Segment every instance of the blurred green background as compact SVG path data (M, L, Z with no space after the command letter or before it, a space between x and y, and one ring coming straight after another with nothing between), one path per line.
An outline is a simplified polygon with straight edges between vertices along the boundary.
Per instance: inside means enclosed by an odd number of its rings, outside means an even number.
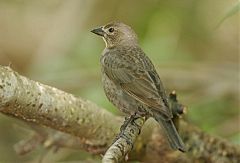
M207 132L217 136L225 138L235 144L240 144L239 97L239 18L239 1L235 0L171 0L167 1L161 0L124 0L120 1L114 0L24 0L0 0L0 65L9 65L19 73L32 79L88 99L116 114L120 114L107 100L102 90L99 57L105 45L103 40L89 32L96 26L102 25L114 20L119 20L131 26L139 36L140 45L152 60L156 67L168 92L176 89L180 102L188 106L187 119ZM29 136L29 131L25 130L24 123L0 114L0 162L36 162L45 151L42 147L25 156L18 156L13 149L13 145L22 139ZM56 154L48 153L45 157L45 162L70 161L85 159L89 161L96 159L85 152L63 149Z

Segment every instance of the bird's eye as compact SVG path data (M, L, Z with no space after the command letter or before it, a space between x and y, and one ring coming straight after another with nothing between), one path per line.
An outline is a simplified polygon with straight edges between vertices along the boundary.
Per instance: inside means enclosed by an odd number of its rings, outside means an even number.
M112 27L107 30L111 33L114 32L114 28Z

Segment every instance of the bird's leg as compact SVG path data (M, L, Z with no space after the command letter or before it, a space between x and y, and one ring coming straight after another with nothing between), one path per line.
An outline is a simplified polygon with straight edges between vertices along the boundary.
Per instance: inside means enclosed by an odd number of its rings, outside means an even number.
M124 122L120 128L120 133L117 135L112 144L116 142L118 139L122 137L123 138L127 141L128 144L132 144L133 143L129 142L127 137L124 133L124 132L126 128L130 123L133 124L134 120L139 117L137 115L136 113L133 114L128 117L125 117L125 118Z
M123 124L120 128L120 133L124 132L124 131L130 122L131 123L133 121L134 117L136 114L135 112L135 114L128 116L130 117L125 117L124 123Z
M138 130L139 128L138 135L140 135L141 131L141 126L140 126L134 121L137 119L141 117L144 117L146 119L148 118L144 115L140 116L142 115L136 114L135 115L131 121L130 123L135 126L137 126Z

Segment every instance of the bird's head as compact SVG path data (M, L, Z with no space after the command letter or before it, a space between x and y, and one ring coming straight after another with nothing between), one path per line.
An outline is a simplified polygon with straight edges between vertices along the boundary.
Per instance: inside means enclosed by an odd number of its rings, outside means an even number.
M102 36L106 44L106 47L110 48L112 47L124 45L129 44L136 44L137 42L137 36L133 30L132 29L132 28L125 24L120 22L112 22L103 26L96 28L91 31L92 32L95 34Z

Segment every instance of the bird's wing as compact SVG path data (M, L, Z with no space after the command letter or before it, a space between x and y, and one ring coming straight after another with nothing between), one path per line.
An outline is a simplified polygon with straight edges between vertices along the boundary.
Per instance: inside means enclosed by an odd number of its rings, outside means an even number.
M124 55L119 54L119 50L117 53L112 53L106 54L102 60L104 71L109 78L111 80L115 83L120 85L124 91L128 94L132 96L137 100L143 103L153 109L163 114L168 118L172 118L172 113L169 108L166 94L164 88L156 71L153 65L148 57L142 52L138 55L134 54Z

